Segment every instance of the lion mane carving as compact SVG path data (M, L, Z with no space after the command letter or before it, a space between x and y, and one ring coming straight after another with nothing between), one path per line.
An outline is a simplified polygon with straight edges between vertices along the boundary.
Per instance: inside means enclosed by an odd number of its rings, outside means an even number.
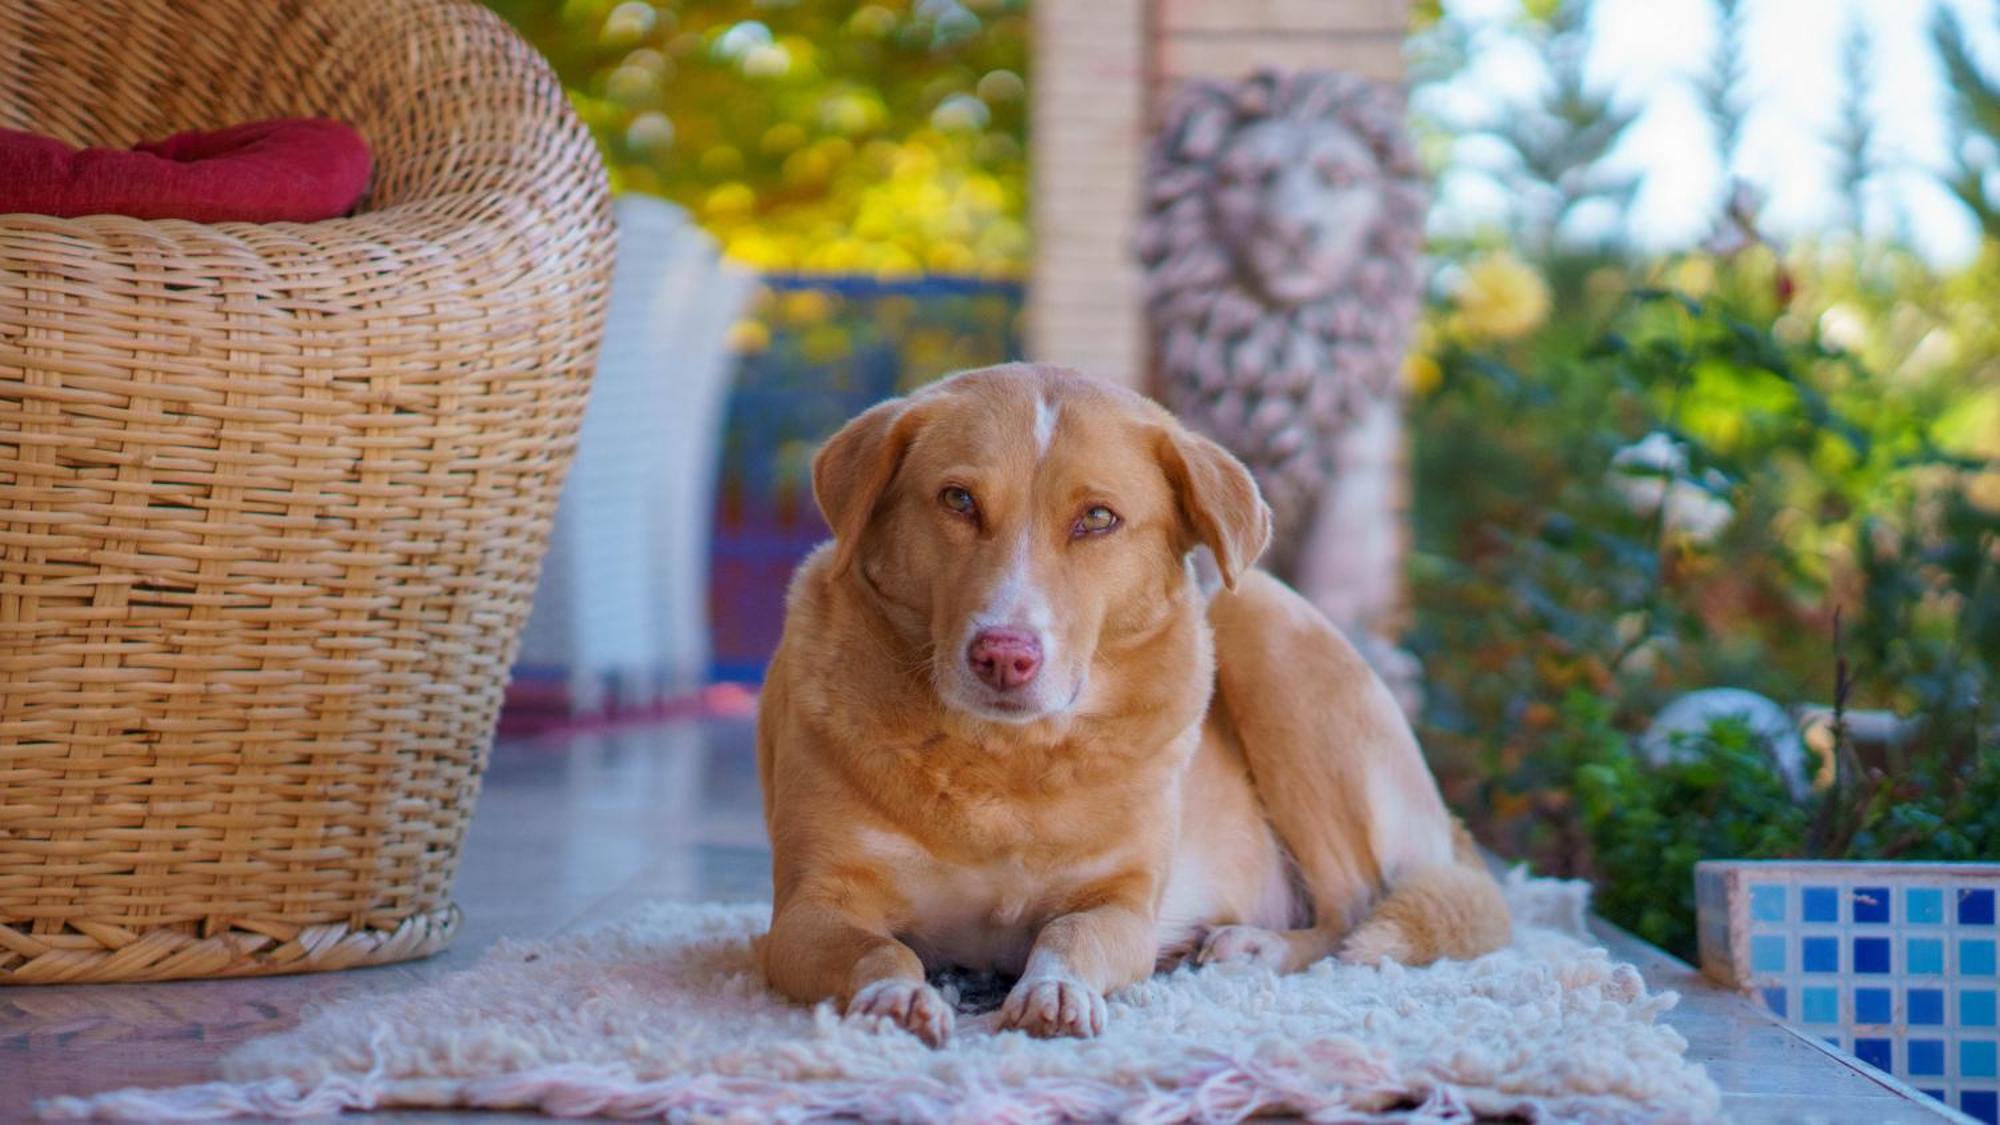
M1414 145L1404 127L1400 93L1357 76L1337 72L1265 73L1238 81L1190 80L1173 97L1150 147L1138 252L1144 264L1157 390L1173 411L1235 452L1253 469L1275 514L1274 569L1290 578L1317 506L1334 473L1341 434L1369 407L1398 395L1404 353L1420 306L1422 231L1427 195Z

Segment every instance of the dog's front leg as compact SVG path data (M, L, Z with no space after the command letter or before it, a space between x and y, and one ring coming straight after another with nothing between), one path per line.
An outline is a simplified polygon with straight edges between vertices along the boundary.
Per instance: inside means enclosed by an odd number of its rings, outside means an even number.
M1105 994L1147 977L1153 970L1155 958L1154 921L1149 913L1130 904L1111 903L1057 917L1046 923L1038 934L1023 974L1003 1004L1000 1025L1003 1029L1020 1029L1039 1037L1069 1036L1088 1037L1102 1033L1106 1018Z
M873 926L828 901L804 895L790 901L775 914L771 930L760 946L760 958L767 981L775 991L805 1004L833 998L846 1014L885 1017L935 1047L949 1038L953 1023L953 1010L938 991L927 982L919 955L880 926Z

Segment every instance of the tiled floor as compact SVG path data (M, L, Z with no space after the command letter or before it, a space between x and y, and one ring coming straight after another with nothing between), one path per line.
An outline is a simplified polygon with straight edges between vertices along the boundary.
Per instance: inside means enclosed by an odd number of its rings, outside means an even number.
M639 900L666 897L762 899L770 889L749 723L742 720L709 720L506 742L496 749L457 882L467 921L452 950L424 962L329 974L255 980L0 989L0 1123L21 1120L36 1097L209 1080L217 1058L236 1043L291 1026L311 1003L401 987L468 965L499 937L540 938L615 918ZM1654 986L1680 989L1686 999L1669 1018L1727 1093L1729 1115L1738 1121L1886 1123L1940 1119L1929 1103L1911 1099L1888 1080L1836 1056L1773 1021L1747 1001L1708 986L1688 968L1606 927L1602 935L1618 956L1636 962ZM438 1113L370 1119L438 1122Z

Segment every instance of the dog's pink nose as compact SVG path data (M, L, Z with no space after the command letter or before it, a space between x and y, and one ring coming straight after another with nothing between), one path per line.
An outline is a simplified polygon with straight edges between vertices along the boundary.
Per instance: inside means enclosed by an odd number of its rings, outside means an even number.
M989 629L979 632L971 641L967 654L968 661L975 674L990 687L1003 692L1018 688L1033 680L1042 663L1042 648L1037 636L1025 631L1012 629Z

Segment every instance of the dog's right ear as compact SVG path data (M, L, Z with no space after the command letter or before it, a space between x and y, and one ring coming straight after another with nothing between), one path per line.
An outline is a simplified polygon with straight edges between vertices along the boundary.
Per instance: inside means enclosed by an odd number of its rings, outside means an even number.
M896 473L916 427L916 414L908 400L899 398L880 403L850 421L822 445L811 464L815 500L836 541L830 576L839 577L851 566L869 522Z

